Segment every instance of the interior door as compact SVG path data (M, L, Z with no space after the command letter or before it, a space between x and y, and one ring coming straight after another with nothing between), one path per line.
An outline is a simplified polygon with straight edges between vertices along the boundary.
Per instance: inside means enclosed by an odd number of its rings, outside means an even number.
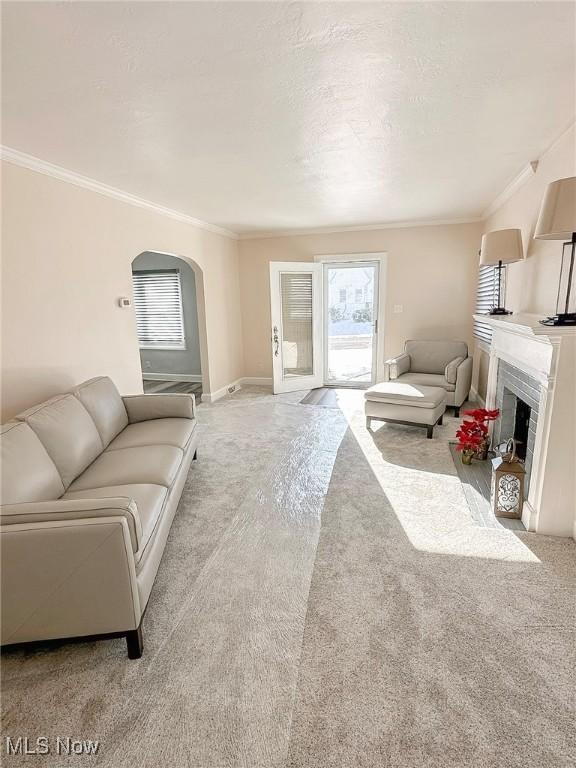
M323 386L322 277L322 264L307 262L270 262L271 315L272 325L271 331L273 370L273 392L278 393L316 388Z

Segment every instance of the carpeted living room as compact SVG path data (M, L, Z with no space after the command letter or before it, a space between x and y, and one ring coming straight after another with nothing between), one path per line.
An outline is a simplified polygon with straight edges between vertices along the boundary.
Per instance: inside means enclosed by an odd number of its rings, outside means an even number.
M254 768L562 768L574 764L576 665L576 271L576 4L565 2L123 2L2 2L2 471L0 527L2 765Z

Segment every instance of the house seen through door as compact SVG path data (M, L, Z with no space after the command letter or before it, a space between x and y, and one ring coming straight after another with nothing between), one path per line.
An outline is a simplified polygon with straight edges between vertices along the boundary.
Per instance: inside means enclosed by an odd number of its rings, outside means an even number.
M378 315L379 261L352 260L339 262L332 261L324 263L270 262L271 293L273 381L275 393L317 388L324 386L366 388L376 381Z

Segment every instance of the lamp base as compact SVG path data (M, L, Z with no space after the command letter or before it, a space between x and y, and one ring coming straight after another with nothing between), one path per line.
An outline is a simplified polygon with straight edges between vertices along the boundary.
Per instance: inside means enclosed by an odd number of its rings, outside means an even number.
M540 321L541 324L547 326L576 326L576 313L563 313Z
M506 310L505 308L501 307L497 307L491 309L488 314L491 315L509 315L513 314L512 311Z

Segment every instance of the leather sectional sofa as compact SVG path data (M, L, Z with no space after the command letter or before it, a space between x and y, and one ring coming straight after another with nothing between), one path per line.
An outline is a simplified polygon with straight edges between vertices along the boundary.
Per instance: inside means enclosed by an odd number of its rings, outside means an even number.
M190 465L196 457L198 436L194 396L185 394L156 394L121 397L110 378L100 377L85 382L70 393L59 395L22 413L2 428L2 504L0 518L2 614L1 645L59 638L126 636L130 659L142 655L142 620Z

